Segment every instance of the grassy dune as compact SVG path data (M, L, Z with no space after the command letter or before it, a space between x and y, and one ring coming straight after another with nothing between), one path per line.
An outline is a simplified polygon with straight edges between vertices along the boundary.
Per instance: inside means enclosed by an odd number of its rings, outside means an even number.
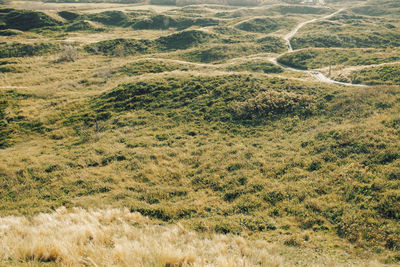
M323 21L319 21L308 25L301 30L293 39L292 46L296 49L312 47L331 48L375 48L400 47L400 37L398 29L399 25L397 21L393 21L389 18L372 18L368 16L361 16L347 11L340 13L333 17Z
M394 64L392 65L382 66L371 68L367 68L360 70L351 72L351 76L354 83L364 83L374 85L384 84L395 85L400 85L400 64Z
M289 3L273 5L269 2L253 8L210 4L150 8L153 6L102 4L77 4L76 10L67 4L30 4L41 12L0 9L1 34L6 37L0 48L0 265L133 266L319 266L373 266L398 264L400 259L400 197L399 89L396 60L399 19L390 12L384 16L376 16L368 11L347 10L327 20L319 20L302 28L293 38L293 46L309 48L285 54L288 49L284 37L297 23L325 16L328 8ZM309 73L290 70L273 63L275 58L286 65L302 68L320 68L336 77L377 86L357 87L323 83ZM357 2L359 8L373 2ZM354 2L345 2L352 9ZM20 28L30 21L29 28Z
M324 48L320 49L311 48L297 51L292 53L288 53L279 57L278 61L283 64L291 67L313 69L335 66L353 66L370 65L400 61L400 49L396 48L382 49L328 49Z

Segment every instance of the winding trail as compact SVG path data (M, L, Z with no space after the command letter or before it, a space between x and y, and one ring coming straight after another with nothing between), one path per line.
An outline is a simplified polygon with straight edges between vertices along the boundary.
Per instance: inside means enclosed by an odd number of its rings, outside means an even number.
M315 18L311 20L303 22L297 25L291 32L284 36L284 40L287 42L288 48L288 52L292 52L294 51L291 44L290 39L296 35L299 30L306 25L322 19L326 19L330 18L343 11L345 9L340 9L333 13L328 15L321 18Z
M287 66L278 62L277 58L284 54L281 54L274 58L270 58L269 61L275 64L280 66L285 69L298 72L305 72L315 77L318 81L330 84L335 84L349 86L367 87L367 85L347 83L333 80L325 76L325 75L318 71L312 70L307 70L299 69ZM286 42L288 47L288 51L289 53L294 52L292 45L290 40L296 35L298 31L306 25L315 22L319 20L326 19L330 18L343 11L345 9L340 9L331 14L328 15L321 18L315 18L311 20L303 22L299 24L290 32L286 35L285 34L284 39Z

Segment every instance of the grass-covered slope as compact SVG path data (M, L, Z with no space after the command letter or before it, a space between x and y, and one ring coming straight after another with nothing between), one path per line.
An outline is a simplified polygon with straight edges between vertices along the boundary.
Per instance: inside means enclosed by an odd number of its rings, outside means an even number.
M59 45L48 43L36 43L32 44L18 43L13 43L9 44L5 43L0 43L0 58L21 57L42 55L52 53L59 51L60 47Z
M184 64L173 63L166 61L167 62L154 60L144 59L146 60L140 60L126 65L121 68L121 71L129 75L139 75L151 73L157 73L168 72L176 70L181 70L185 71L190 69L190 67Z
M185 49L204 43L211 42L218 37L213 34L207 32L195 30L188 30L169 35L164 37L160 37L160 38L156 40L157 44L161 47L168 50Z
M334 47L349 48L375 48L398 47L400 46L400 36L398 27L389 23L391 19L379 19L356 15L350 12L342 12L326 21L319 21L308 25L301 29L297 35L292 40L292 45L294 49L313 47L336 48Z
M233 64L227 67L227 70L232 71L249 71L267 73L279 73L284 72L282 68L270 62L262 60L256 59L258 60L250 60L246 62L236 63L238 64Z
M284 28L289 28L295 24L296 23L292 20L283 18L269 18L265 17L267 18L256 18L249 20L247 20L236 25L235 27L238 29L245 31L251 32L270 33L278 30Z
M247 8L218 5L167 6L90 4L81 5L29 3L36 8L59 7L62 24L24 30L6 29L1 32L6 39L0 46L0 130L0 253L0 265L80 265L153 266L157 265L268 266L309 266L313 264L347 266L390 263L396 266L400 260L400 177L400 91L398 83L397 31L400 21L394 15L372 16L343 11L335 16L306 25L293 37L294 47L311 47L281 56L278 61L299 68L325 68L319 71L347 81L374 84L379 86L346 86L317 80L312 72L294 71L273 63L275 58L289 50L284 38L298 23L322 17L328 8L297 4L293 6L267 0L262 7ZM371 1L325 1L333 13L339 7L371 5ZM264 248L271 243L282 258L271 260ZM0 25L6 25L4 17L17 9L0 12ZM251 26L247 31L236 28L246 22ZM270 20L277 24L275 29L268 29ZM21 6L21 2L12 2L13 7ZM44 13L55 17L54 11Z
M223 75L225 76L198 77L194 76L180 77L168 77L160 79L153 79L127 84L123 84L100 97L96 104L96 109L99 114L112 110L116 111L142 109L149 111L160 110L169 114L170 110L175 110L169 115L185 120L195 117L199 117L206 120L231 121L238 119L268 119L289 114L303 115L312 113L314 99L305 91L301 92L281 92L282 84L274 85L271 81L255 79L246 75Z
M398 1L390 0L379 1L377 0L367 1L369 2L365 5L359 6L360 7L355 7L351 9L354 13L371 16L396 16L400 15L400 5Z
M211 63L221 63L225 62L230 59L262 53L275 52L280 51L284 51L284 47L277 47L272 44L274 43L265 42L267 43L259 42L243 42L241 43L236 43L228 44L224 43L220 44L214 44L187 51L183 51L179 54L172 56L184 60L192 62ZM283 44L279 42L281 40L278 40L279 44Z
M93 21L99 22L105 25L118 26L126 26L130 25L131 21L131 19L128 15L123 12L119 11L106 11L104 12L92 14L87 15L87 18ZM70 15L69 17L74 17Z
M347 66L351 66L370 65L400 61L400 50L396 48L397 49L319 49L309 48L285 54L279 57L278 61L284 65L302 69L314 69L338 65Z
M145 54L157 51L154 42L149 40L124 39L115 39L113 40L108 40L85 46L85 50L89 53L95 53L93 54L101 53L105 55L120 56Z
M366 68L361 70L355 71L351 73L352 81L354 83L360 83L374 85L388 84L389 85L400 85L400 64L396 64L394 65L389 65L370 68Z
M268 11L270 11L277 12L284 15L291 14L321 14L332 13L330 12L332 11L327 8L321 7L317 7L305 5L278 5L268 9Z
M265 234L277 237L283 230L288 236L288 245L309 247L318 244L317 236L335 236L357 245L391 250L398 247L398 166L400 160L398 134L398 88L370 89L366 92L361 92L261 76L241 75L216 75L158 74L120 85L64 112L57 130L51 130L54 124L54 117L41 127L49 127L48 142L56 142L63 147L57 157L50 161L44 157L35 158L35 164L30 164L30 155L25 161L14 158L15 165L7 168L3 165L2 180L1 209L3 213L20 213L40 203L39 211L51 206L84 204L95 200L112 205L122 205L159 221L183 223L193 229L237 234L249 232L261 236ZM10 159L16 156L18 149L14 146L9 149ZM301 239L307 233L307 239Z
M214 26L219 24L219 20L211 18L206 18L176 17L159 14L157 15L153 15L145 18L137 19L132 26L133 28L138 30L149 29L161 29L176 28L182 30L188 28L192 26L199 26L203 27L210 26Z
M61 22L56 20L41 12L38 12L26 10L0 9L0 20L2 20L4 24L1 28L7 28L16 29L24 31L39 28L51 26L56 26L61 24Z
M146 54L154 52L159 52L163 51L185 49L205 43L217 38L216 35L201 31L195 30L189 30L185 31L179 32L166 36L159 37L155 40L135 39L116 39L103 41L86 46L85 50L90 53L102 53L106 55L122 56L123 55L133 55Z

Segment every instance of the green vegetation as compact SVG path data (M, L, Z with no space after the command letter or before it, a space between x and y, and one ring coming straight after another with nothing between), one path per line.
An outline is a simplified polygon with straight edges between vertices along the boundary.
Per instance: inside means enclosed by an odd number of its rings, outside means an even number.
M78 21L71 24L72 25L67 26L66 30L67 32L78 31L89 31L91 32L102 31L105 29L101 28L96 28L92 26L89 22L85 21Z
M216 38L216 36L202 31L192 30L185 31L174 33L170 35L161 37L155 40L146 40L122 39L108 40L86 46L85 50L90 53L102 53L106 55L122 56L123 55L134 55L151 53L156 51L173 50L185 49L196 46Z
M22 67L15 65L7 65L5 66L0 66L0 73L5 73L9 72L14 73L21 73L26 71L26 69Z
M2 95L2 100L0 103L0 148L5 148L8 144L9 146L10 138L10 131L8 128L7 122L5 121L6 115L6 109L8 105L8 102L3 99L5 97L3 96Z
M61 11L57 13L59 16L67 20L72 21L82 17L82 15L69 11Z
M374 47L372 48L389 47L400 47L400 34L396 33L380 34L371 34L367 36L355 33L357 31L354 31L354 36L349 36L350 33L338 34L321 34L316 36L314 35L306 35L302 37L296 37L292 39L292 44L295 49L310 47L333 47L354 48L358 47L365 48Z
M175 70L188 70L188 67L182 64L169 63L161 61L140 60L136 62L127 64L121 68L121 71L129 75L140 75L148 73L156 73L169 72Z
M338 65L351 66L368 65L386 63L400 61L400 54L398 54L400 50L396 49L313 49L311 48L297 51L285 54L278 58L279 62L287 66L302 69L313 69Z
M392 25L391 27L387 27L388 20L380 19L378 20L371 18L355 15L349 12L343 12L331 18L327 21L321 21L310 24L301 29L301 31L292 40L292 45L294 49L297 49L309 47L323 47L327 48L331 47L354 48L373 48L400 47L400 35L397 27Z
M156 51L155 44L151 41L146 40L124 39L117 39L113 40L108 40L85 46L85 50L90 53L101 53L105 55L121 56L130 55L135 55L148 53Z
M0 36L13 36L18 35L21 33L15 30L7 29L5 30L0 30Z
M28 218L1 219L4 232L16 221L39 228L41 218L56 218L59 223L75 214L96 217L96 234L78 225L86 251L79 245L74 253L62 258L65 253L60 246L42 245L32 248L26 233L19 228L8 232L6 246L17 245L0 255L0 264L66 265L98 263L106 248L108 265L129 265L117 244L130 248L138 237L131 235L128 243L122 233L128 231L123 222L139 231L173 227L179 235L192 236L185 229L196 231L196 236L232 241L241 260L233 259L226 264L251 266L246 243L254 243L254 264L270 266L284 264L280 260L266 261L262 250L271 243L281 249L270 248L295 265L308 266L315 261L341 266L363 264L370 260L398 265L400 261L400 108L399 19L388 10L384 17L355 13L353 2L326 2L331 9L309 5L270 0L255 8L208 4L179 7L190 2L174 2L175 6L88 4L82 5L29 3L37 9L53 8L42 12L2 8L0 14L0 26L4 41L0 45L0 216L22 215ZM348 82L377 85L366 87L329 83L310 72L295 71L274 63L275 59L285 65L306 69L325 68L319 72ZM292 39L293 48L303 48L289 54L285 36L301 23L320 18L302 28ZM169 266L190 264L188 252L175 261L159 260ZM348 9L328 19L320 19L340 6ZM81 260L90 257L96 242L98 258L92 262ZM218 246L218 252L231 257L231 248ZM396 7L396 2L384 0L379 8ZM373 5L373 1L357 1L357 8ZM106 235L110 223L119 231ZM111 208L101 212L74 209ZM138 227L131 216L146 220ZM70 244L80 244L71 233ZM23 239L13 242L11 232ZM187 240L176 239L184 248ZM167 259L176 257L162 250ZM17 1L9 5L16 8L22 4ZM17 254L23 246L28 254ZM35 215L55 210L52 215ZM133 212L139 212L149 218L144 219ZM9 17L21 18L11 23Z
M256 40L257 43L261 45L261 48L263 51L275 53L281 53L287 50L287 46L285 41L281 38L269 36L268 36Z
M353 77L352 82L355 83L360 83L374 85L388 84L389 85L400 85L400 63L395 65L389 65L370 68L366 68L361 70L355 71L351 73L351 77Z
M221 0L205 0L201 1L197 0L150 0L150 3L156 5L173 5L184 6L188 5L205 4L227 5L238 6L256 6L260 4L260 0L229 0L225 1Z
M137 0L45 0L42 2L55 3L111 3L128 4L140 3L143 1Z
M121 85L101 97L96 105L96 114L109 114L109 110L128 110L143 109L149 111L156 111L160 109L168 113L168 110L176 110L169 115L183 120L187 120L196 116L203 114L205 120L234 120L238 117L245 119L251 118L252 114L244 115L250 112L260 118L274 116L280 116L294 113L300 115L305 113L297 108L305 109L308 114L311 110L309 104L312 98L292 93L283 93L272 91L272 88L279 88L284 81L278 81L279 85L275 85L268 80L256 79L246 75L230 75L228 76L204 77L189 76L185 77L169 77L165 79L142 81L135 83ZM235 91L230 90L237 87Z
M329 13L332 11L326 8L315 7L302 5L292 5L286 6L280 5L270 8L269 11L277 12L284 15L289 14L324 14Z
M178 30L182 30L190 27L195 25L203 27L210 26L214 26L219 24L219 20L211 18L199 18L177 17L168 16L161 14L157 14L159 15L155 15L142 19L137 19L132 26L135 29L160 29L177 28Z
M4 28L16 29L24 31L33 29L38 28L53 26L60 25L60 22L52 18L41 12L37 12L24 10L0 9L0 21L4 21Z
M248 62L232 65L228 67L227 66L227 70L232 71L249 71L267 73L279 73L284 72L282 68L270 62L268 62L260 60L249 60Z
M0 58L20 57L31 56L35 56L53 53L59 50L59 46L54 44L46 43L25 44L21 43L13 43L9 44L5 43L0 43Z
M162 49L172 50L181 49L186 49L192 47L197 46L203 43L210 42L217 37L213 34L211 34L206 32L194 30L190 30L188 31L184 31L176 33L157 39L156 41L158 45Z
M385 1L379 1L375 0L373 1L369 1L370 5L366 5L358 7L352 8L352 12L359 14L371 16L383 16L392 15L396 16L400 15L400 5L398 2L394 1L387 0Z
M131 24L131 21L128 15L123 12L119 11L107 11L99 13L91 14L87 16L90 20L94 21L99 22L105 25L118 26L127 26Z
M278 30L284 28L288 28L294 25L295 23L293 20L280 18L279 19L271 18L255 18L241 23L235 26L238 29L245 31L251 32L270 33Z
M21 100L25 100L31 97L30 95L18 93L13 90L3 90L0 94L1 99L0 104L0 149L3 149L12 145L22 136L38 134L44 134L47 130L40 121L34 119L30 119L15 112L19 108Z
M221 44L213 45L208 47L200 48L179 54L178 58L189 61L193 62L214 63L220 63L224 62L229 59L232 59L237 57L244 56L261 53L270 52L276 52L273 50L278 49L279 51L279 47L270 47L269 45L261 46L257 44L251 43L242 43L238 44L234 43L235 44Z

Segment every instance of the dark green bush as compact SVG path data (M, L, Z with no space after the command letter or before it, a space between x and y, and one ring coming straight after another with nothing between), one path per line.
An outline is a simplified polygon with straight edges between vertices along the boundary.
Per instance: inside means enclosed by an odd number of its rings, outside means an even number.
M20 43L13 43L9 44L5 43L0 43L0 58L16 57L35 56L47 54L56 52L60 49L59 45L47 43L26 44Z
M116 26L127 26L131 24L131 20L128 15L121 11L106 11L99 13L91 14L87 16L90 20L94 21L99 22L105 25Z
M175 64L171 63L152 61L146 60L142 60L137 62L131 63L126 65L121 68L121 71L129 75L139 75L147 73L158 73L171 71L176 70L187 70L188 68L182 65Z
M230 71L250 71L266 73L280 73L284 71L281 67L269 62L261 61L250 61L248 62L236 65L229 66L227 69Z
M4 18L7 28L16 29L20 30L25 31L38 28L61 25L62 23L56 20L41 12L32 11L26 10L11 10Z
M236 25L236 28L244 31L253 32L270 33L278 30L284 28L292 26L294 22L288 19L280 18L281 19L269 18L255 18L250 20L249 20Z
M311 113L313 109L313 101L311 97L302 95L298 95L294 93L283 92L269 91L259 93L254 97L247 100L243 102L238 102L234 104L233 109L237 117L242 119L263 118L268 118L272 116L296 113L299 114L304 114Z
M207 42L209 42L217 37L213 34L210 34L202 31L192 30L188 31L184 31L176 33L163 37L158 38L156 41L162 50L163 49L173 50L178 49L185 49Z
M389 219L393 219L397 220L400 219L400 195L398 191L393 191L385 194L379 203L377 207L379 213L384 217Z

